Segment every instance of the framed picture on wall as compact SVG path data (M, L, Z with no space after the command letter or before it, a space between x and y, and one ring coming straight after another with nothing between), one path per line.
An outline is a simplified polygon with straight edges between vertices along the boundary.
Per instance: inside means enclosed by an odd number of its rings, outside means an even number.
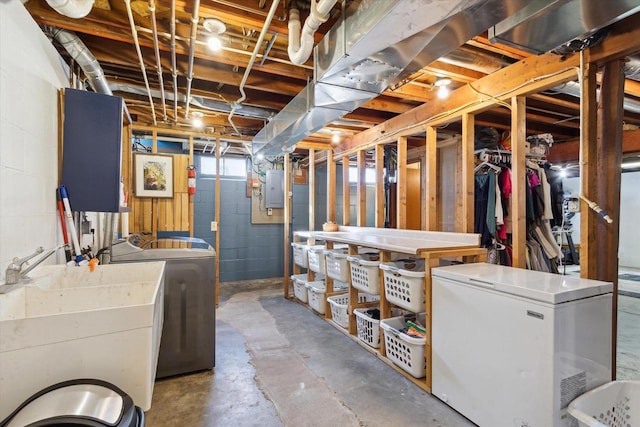
M148 197L173 198L173 157L168 155L137 153L134 156L134 163L135 193L137 197Z

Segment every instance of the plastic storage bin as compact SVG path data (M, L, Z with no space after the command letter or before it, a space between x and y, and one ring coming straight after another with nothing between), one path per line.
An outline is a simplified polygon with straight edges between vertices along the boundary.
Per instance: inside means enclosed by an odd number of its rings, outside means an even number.
M356 317L357 334L359 339L373 348L379 348L380 344L380 332L379 328L380 320L375 319L367 314L368 308L359 308L353 310Z
M349 299L348 294L341 294L328 297L327 298L331 308L332 320L340 326L346 329L349 325L348 305ZM379 301L379 295L372 295L364 293L358 293L358 301L361 303Z
M345 249L338 249L324 250L324 255L326 263L326 275L331 278L344 282L348 282L347 257L348 249L344 248Z
M299 300L305 303L308 301L308 294L306 286L307 280L307 274L299 274L295 275L292 275L291 278L293 282L294 296Z
M308 249L311 245L296 242L292 242L291 245L293 249L293 253L294 263L304 268L308 268L308 260L307 255Z
M425 308L426 299L424 290L423 281L425 274L425 265L423 259L410 260L401 260L390 263L381 263L379 268L383 270L384 282L384 287L386 298L389 302L412 312L422 312Z
M379 294L380 292L379 270L380 260L379 254L373 253L368 253L366 254L356 255L346 257L350 265L351 281L351 285L355 288L367 293L374 294Z
M306 285L308 281L308 275L305 273L301 274L293 275L291 277L293 283L294 295L297 299L307 304L308 298L308 293ZM324 280L324 275L320 274L316 274L315 278L319 281Z
M306 284L308 295L308 303L311 308L321 314L326 314L326 290L324 281L313 281ZM346 291L348 288L348 284L337 281L334 281L333 286L335 292Z
M568 411L571 416L577 419L581 427L640 427L640 381L613 381L600 386L574 399L568 406Z
M384 330L385 348L387 358L415 378L421 378L425 376L426 370L425 349L426 339L411 337L399 331L405 327L405 316L395 317L381 320L380 327ZM425 326L425 313L420 313L417 317L419 323Z
M308 267L311 270L317 273L325 274L324 249L325 249L324 245L314 245L309 247L307 251Z

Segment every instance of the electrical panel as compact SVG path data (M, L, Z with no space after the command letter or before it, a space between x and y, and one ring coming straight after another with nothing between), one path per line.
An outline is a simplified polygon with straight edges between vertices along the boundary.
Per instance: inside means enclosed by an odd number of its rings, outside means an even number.
M265 207L268 208L284 208L284 170L267 170L266 172Z

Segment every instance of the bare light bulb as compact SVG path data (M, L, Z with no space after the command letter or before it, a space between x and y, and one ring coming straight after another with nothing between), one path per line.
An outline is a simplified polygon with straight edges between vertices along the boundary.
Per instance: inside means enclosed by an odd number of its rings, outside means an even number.
M439 99L444 99L448 97L449 95L449 90L447 86L440 86L437 92L437 95Z
M207 43L208 47L213 51L218 51L220 50L222 46L222 42L218 36L212 36L208 38Z
M193 118L192 121L192 125L195 127L200 128L203 126L203 122L202 119L198 118Z
M333 133L332 138L332 143L339 143L340 141L340 135L337 133Z

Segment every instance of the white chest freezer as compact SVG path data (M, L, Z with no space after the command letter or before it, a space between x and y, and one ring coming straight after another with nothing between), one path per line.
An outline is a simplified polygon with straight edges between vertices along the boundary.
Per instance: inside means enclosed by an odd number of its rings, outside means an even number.
M482 263L433 268L432 311L432 390L433 394L481 427L568 427L574 425L565 408L574 397L611 380L612 284L604 282Z

